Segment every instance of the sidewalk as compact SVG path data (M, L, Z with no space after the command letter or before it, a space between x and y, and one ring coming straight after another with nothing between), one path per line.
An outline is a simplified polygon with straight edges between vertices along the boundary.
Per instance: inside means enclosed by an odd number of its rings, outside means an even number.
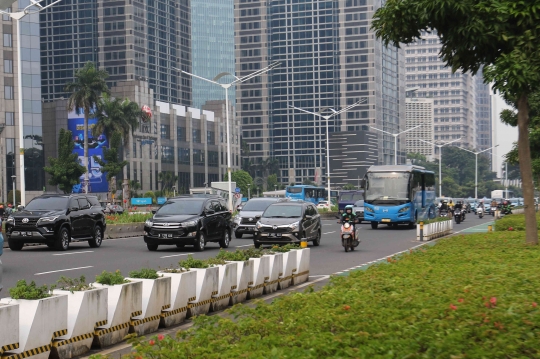
M453 234L460 233L487 233L488 231L488 226L493 226L493 232L494 230L494 221L492 220L487 220L486 218L486 222L482 224L468 228L458 232L456 232ZM454 229L456 229L455 226Z

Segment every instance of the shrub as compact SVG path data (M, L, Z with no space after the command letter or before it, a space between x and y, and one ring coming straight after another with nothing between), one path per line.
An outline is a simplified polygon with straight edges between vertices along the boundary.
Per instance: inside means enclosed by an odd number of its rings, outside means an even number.
M249 259L246 255L244 251L238 249L233 252L222 250L221 249L216 257L217 259L221 259L225 261L245 261Z
M114 272L110 272L104 271L100 274L96 276L96 282L105 285L115 285L127 283L130 281L126 280L119 270L118 270Z
M107 223L112 224L117 224L138 223L144 223L147 219L152 218L153 214L151 213L131 213L127 211L121 214L115 214L107 215L106 218Z
M208 268L210 265L204 260L198 259L194 259L192 255L188 255L187 259L179 262L179 266L182 268L188 269L188 270L192 268Z
M69 291L72 293L75 291L85 291L93 288L91 285L86 283L86 279L85 276L81 276L78 278L72 278L61 276L57 283L57 288L63 290Z
M148 268L143 268L137 271L133 271L129 272L129 277L133 278L144 279L158 279L160 276L157 272L156 270Z
M289 244L285 245L281 245L283 246L276 245L271 248L271 251L274 252L282 252L280 253L288 252L293 249L300 249L300 246L296 244Z
M47 285L40 286L38 287L34 281L31 281L30 284L27 284L26 280L20 280L16 282L16 286L9 289L10 296L14 299L19 299L34 300L43 299L51 296L49 289ZM51 287L52 290L55 287Z

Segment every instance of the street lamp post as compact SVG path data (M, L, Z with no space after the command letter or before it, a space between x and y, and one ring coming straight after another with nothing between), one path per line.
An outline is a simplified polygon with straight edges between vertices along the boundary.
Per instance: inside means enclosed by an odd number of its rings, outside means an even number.
M394 160L395 158L394 164L397 165L397 140L398 136L402 134L415 129L424 125L425 124L422 124L406 130L405 130L396 134L391 133L371 126L369 127L371 128L378 131L385 133L394 137L394 144L395 142L394 151Z
M288 106L300 111L320 117L326 120L326 146L327 168L327 185L328 199L328 203L331 203L331 191L330 168L330 162L329 139L329 119L335 116L348 111L353 108L365 102L367 102L367 98L362 98L361 100L338 111L331 108L324 108L319 110L319 112L313 112L309 111L290 105ZM322 115L322 113L326 111L329 110L333 113L329 115Z
M441 145L438 145L434 143L420 139L419 140L426 143L430 144L434 146L439 147L439 197L442 197L442 172L441 168L442 158L442 147L443 147L450 144L455 142L461 140L461 137L457 139L449 142L447 142Z
M16 175L13 175L11 176L12 180L13 194L12 198L13 202L13 207L15 210L16 206Z
M477 189L478 185L478 156L479 154L487 151L499 146L498 144L496 145L491 147L487 149L481 151L475 152L464 148L458 147L459 148L466 151L474 154L475 156L475 199L478 199Z
M251 184L247 184L248 188L248 201L250 198L250 188Z
M228 200L229 210L232 210L232 187L231 179L232 175L231 164L231 155L230 132L229 119L228 96L228 89L232 86L238 83L242 83L267 72L281 65L280 61L277 61L262 69L254 72L241 78L239 78L227 72L223 72L214 77L212 80L192 74L186 71L172 67L176 70L193 77L219 86L225 89L226 125L227 129L226 133L227 141L227 151L228 195ZM231 82L223 84L216 81L227 75L233 76L237 79Z
M17 12L11 12L11 13L1 10L0 13L8 16L15 20L17 25L17 70L18 92L18 106L19 128L18 134L19 140L19 168L21 200L21 205L25 205L25 178L24 143L23 103L22 94L22 72L21 49L21 25L20 20L26 15L38 13L52 6L61 1L62 0L57 0L46 6L38 4L44 0L34 1L36 0L30 0L30 4L23 9Z

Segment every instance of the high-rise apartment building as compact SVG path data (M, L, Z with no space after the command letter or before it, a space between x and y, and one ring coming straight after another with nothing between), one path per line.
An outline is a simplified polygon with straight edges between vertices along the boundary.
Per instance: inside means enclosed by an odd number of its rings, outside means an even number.
M491 105L489 90L482 82L483 81L481 72L475 76L468 73L458 72L454 73L439 59L440 41L436 34L423 32L421 39L405 47L407 87L419 87L414 96L421 98L432 98L434 103L434 140L445 142L461 139L452 145L474 149L489 148L486 144L491 143L491 123L489 117ZM439 148L435 148L436 154Z
M41 38L41 52L42 90L44 101L70 96L64 92L65 83L73 81L74 72L88 61L95 62L109 73L108 83L111 87L122 81L131 80L146 80L153 91L156 100L191 105L191 78L175 69L180 69L191 72L191 20L189 0L177 0L173 1L159 0L108 1L100 0L65 0L40 14Z
M0 32L2 40L2 48L0 52L0 181L0 202L7 202L7 195L13 188L14 182L17 190L21 190L20 153L24 150L24 162L26 203L35 196L41 194L45 184L43 171L44 161L42 124L41 77L39 59L40 44L39 29L39 18L37 14L28 14L19 21L20 27L20 37L17 36L17 23L7 15L1 15L0 20ZM8 12L14 12L24 8L31 3L27 0L12 3L12 8L1 9ZM19 40L21 47L21 84L18 79L19 72L17 47ZM22 114L19 108L19 93L22 93ZM22 123L23 129L22 134L23 140L21 144L19 129Z
M329 119L329 133L368 131L371 125L393 134L405 128L405 88L403 51L391 47L386 49L370 30L371 17L381 2L377 0L344 0L314 1L273 0L266 2L248 2L244 0L235 0L236 70L239 77L263 68L275 61L281 62L281 66L264 75L237 86L237 116L242 120L242 137L249 147L251 161L256 162L274 156L280 163L280 179L282 183L297 183L322 177L322 182L326 182L326 143L327 137L325 119L297 111L292 105L315 113L326 108L340 109L365 98L366 102L343 114ZM394 137L376 132L378 139L378 163L394 163ZM403 158L404 146L400 140L398 157Z
M192 70L195 75L210 79L223 72L227 72L233 75L235 74L234 41L234 0L191 0L191 19L193 65ZM193 79L192 83L193 99L193 107L200 108L206 101L225 99L224 89L202 80ZM235 100L235 93L232 89L229 93L229 100L234 106ZM223 79L229 81L235 80L231 75Z
M423 141L425 141L433 143L434 137L434 100L430 98L406 98L406 130L413 129L406 133L406 147L407 153L418 153L426 156L427 160L432 160L434 153L434 146Z

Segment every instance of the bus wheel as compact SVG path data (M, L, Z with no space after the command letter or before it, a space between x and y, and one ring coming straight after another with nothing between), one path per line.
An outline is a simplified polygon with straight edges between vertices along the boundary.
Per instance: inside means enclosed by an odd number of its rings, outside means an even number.
M409 225L409 229L413 229L416 228L416 223L414 222L410 222Z
M378 222L371 222L371 228L373 229L377 229L378 227Z

